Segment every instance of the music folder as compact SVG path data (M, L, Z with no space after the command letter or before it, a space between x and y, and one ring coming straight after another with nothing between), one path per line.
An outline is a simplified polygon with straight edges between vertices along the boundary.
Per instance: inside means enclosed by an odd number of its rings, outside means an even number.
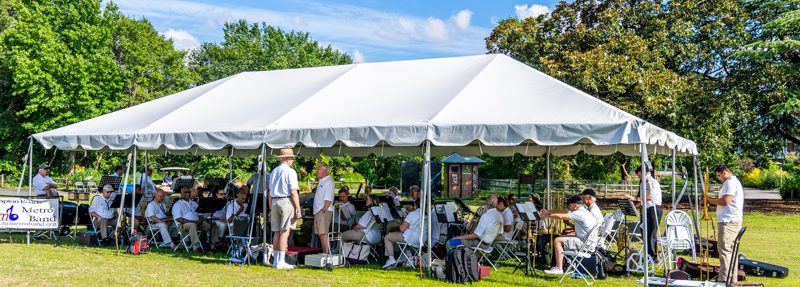
M227 203L226 199L212 198L199 198L198 204L197 213L213 213L220 210L224 208Z
M449 202L441 204L436 204L435 209L438 221L441 223L454 223L458 221L457 212L457 205L453 202Z
M533 202L527 201L520 203L515 203L518 213L520 217L523 221L537 221L541 220L541 217Z
M116 196L114 197L111 205L110 208L120 208L120 206L122 198L122 194L116 194ZM141 199L143 198L144 194L135 194L135 198L134 199L136 208L137 207L138 207L142 201ZM131 197L132 193L126 193L125 195L126 199L125 200L125 204L124 208L130 208Z

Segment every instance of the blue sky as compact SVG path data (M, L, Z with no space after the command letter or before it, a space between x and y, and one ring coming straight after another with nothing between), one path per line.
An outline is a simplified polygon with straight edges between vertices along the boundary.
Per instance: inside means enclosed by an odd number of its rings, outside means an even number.
M137 18L148 18L160 33L174 40L176 48L187 50L196 47L203 42L220 42L223 37L222 27L224 23L244 19L253 22L262 22L288 30L309 32L314 39L325 45L329 44L353 57L356 62L368 62L470 55L485 53L484 39L498 20L512 17L521 18L547 13L552 10L557 1L553 0L519 1L481 1L473 0L451 1L434 0L422 1L379 1L375 0L351 1L338 0L330 1L298 0L268 1L209 1L145 0L114 0L125 15Z

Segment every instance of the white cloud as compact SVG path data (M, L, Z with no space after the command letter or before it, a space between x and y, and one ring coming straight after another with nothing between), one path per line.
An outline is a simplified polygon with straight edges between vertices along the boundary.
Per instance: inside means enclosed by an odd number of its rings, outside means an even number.
M166 28L181 29L205 41L221 41L223 23L244 19L251 23L263 22L283 29L307 32L316 40L322 43L331 43L345 51L352 51L356 49L371 55L399 55L408 58L418 55L468 55L481 54L485 52L484 38L490 33L490 28L470 25L472 12L467 10L462 10L446 21L436 17L422 17L382 11L344 4L332 4L328 2L306 1L302 8L295 11L281 11L251 7L204 3L178 0L115 0L123 13L137 17L146 17L161 31Z
M546 14L550 13L549 9L546 5L533 4L529 6L526 4L521 5L516 5L514 6L517 18L520 19L524 19L530 17L535 17Z
M427 19L424 27L426 38L433 40L438 40L442 41L447 39L447 30L444 21L438 18L431 17Z
M466 31L469 29L470 25L471 19L473 12L467 9L465 9L460 11L450 18L452 19L458 29L462 31Z
M362 63L366 61L366 60L362 52L357 49L355 50L354 50L352 55L353 57L353 62L356 63Z
M178 29L170 29L163 33L163 36L173 41L173 45L176 49L185 51L200 47L200 41L188 32L184 30Z

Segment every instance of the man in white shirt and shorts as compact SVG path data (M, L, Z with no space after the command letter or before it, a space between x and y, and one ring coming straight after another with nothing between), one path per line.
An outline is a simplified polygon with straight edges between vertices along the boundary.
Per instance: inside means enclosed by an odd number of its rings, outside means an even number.
M319 238L324 253L330 253L330 244L328 234L333 216L333 208L334 190L335 190L333 181L330 177L330 172L327 164L320 162L317 166L317 177L319 181L314 197L313 206L314 222L313 226L314 232Z
M569 208L569 212L551 212L547 210L542 210L541 215L548 218L560 220L569 220L574 224L576 236L562 236L555 239L555 244L556 265L549 270L544 271L546 274L557 275L563 274L563 266L564 256L562 252L565 250L577 250L583 243L584 239L590 236L596 236L596 232L590 235L597 222L594 217L583 205L580 196L571 196L566 202Z
M709 198L708 202L717 206L716 210L718 225L718 248L720 263L720 271L718 277L718 282L726 282L728 274L728 270L732 260L736 261L738 256L733 253L734 241L741 228L743 220L743 212L744 198L742 185L736 176L734 176L729 168L724 165L719 165L715 170L715 174L718 180L723 183L718 199ZM735 271L732 280L733 285L736 285L737 279ZM739 266L736 262L734 266Z
M281 149L278 156L281 162L279 166L273 169L270 175L269 184L269 203L271 208L270 213L271 229L274 234L273 238L274 252L273 266L277 269L291 269L296 266L285 263L285 257L290 230L295 228L297 220L301 218L301 211L298 194L299 185L296 171L292 168L295 158L292 149Z

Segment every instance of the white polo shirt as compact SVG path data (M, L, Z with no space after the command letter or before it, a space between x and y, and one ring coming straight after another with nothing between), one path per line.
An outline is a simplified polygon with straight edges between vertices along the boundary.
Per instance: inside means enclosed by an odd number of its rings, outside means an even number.
M512 231L508 232L503 231L503 237L507 240L511 240L513 235L514 220L513 215L511 208L507 208L502 212L503 220L503 228L505 228L505 226L512 226Z
M226 219L230 218L239 210L240 206L236 200L232 200L234 201L229 202L227 206L226 207ZM247 209L248 205L246 201L244 204L244 210L239 215L239 217L247 217Z
M106 199L101 195L95 197L92 201L89 210L90 214L93 212L100 216L100 217L105 219L109 219L113 218L114 214L114 210L110 207L113 202L113 198Z
M271 197L288 197L292 194L289 192L293 189L299 189L298 179L296 171L286 164L281 164L272 170L269 180L269 192Z
M587 207L587 208L592 214L598 224L602 224L604 220L604 218L602 212L595 202L593 204Z
M147 206L145 211L145 215L149 218L154 216L155 217L162 220L166 218L167 218L166 213L166 205L163 201L160 203L154 200L150 202Z
M333 211L334 188L334 184L332 180L329 176L325 176L324 178L320 179L314 196L313 207L313 214L316 214L320 212L324 206L325 201L330 201L330 203L327 210L331 212Z
M503 215L495 208L493 208L488 210L481 216L477 226L476 227L473 232L475 234L479 237L481 241L490 244L496 239L497 235L503 231L503 226L504 222Z
M655 206L662 206L662 192L660 184L657 180L653 178L647 173L647 177L648 195L652 196L652 201L647 201L646 206L648 208Z
M181 199L174 203L172 209L172 214L174 219L182 218L189 221L199 221L199 215L195 211L195 209L192 204L193 202L196 207L196 203L192 201L183 200Z
M47 176L42 176L38 173L33 177L32 181L33 189L35 195L45 195L46 191L44 190L48 183L49 184L56 184L52 179L51 177Z
M742 185L736 176L731 176L724 182L718 197L720 199L725 195L733 195L733 200L726 206L717 205L716 210L718 222L730 222L742 220L743 214L744 197Z
M575 229L576 236L580 238L586 238L589 233L593 227L597 224L597 222L591 212L589 212L585 207L581 207L575 211L570 211L568 214L569 219L573 222Z

